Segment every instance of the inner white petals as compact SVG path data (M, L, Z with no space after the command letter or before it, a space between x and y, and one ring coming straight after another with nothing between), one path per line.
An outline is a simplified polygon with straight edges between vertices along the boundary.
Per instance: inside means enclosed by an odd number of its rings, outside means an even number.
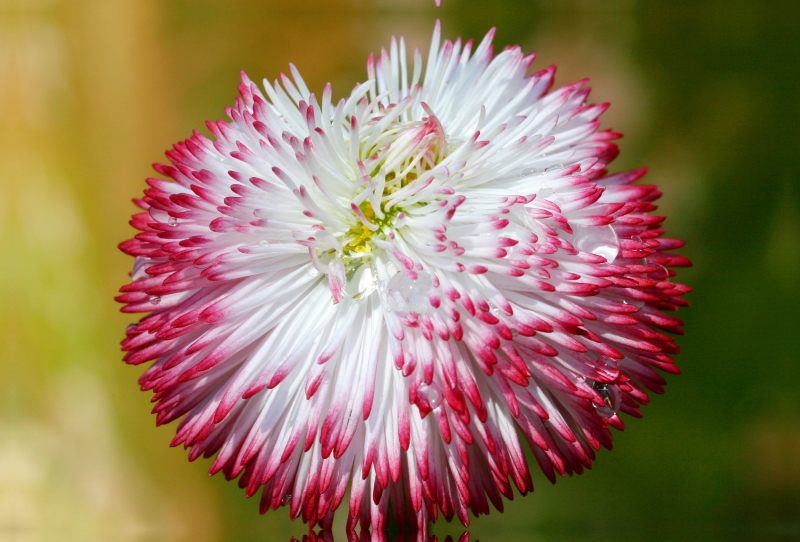
M655 307L675 305L681 291L663 265L647 228L659 226L648 214L651 188L632 185L640 173L603 177L615 134L596 131L604 106L586 106L584 81L551 92L554 68L527 75L534 58L515 47L493 56L492 32L479 44L441 41L437 24L425 72L418 48L409 67L403 39L367 62L369 79L335 105L328 85L319 99L308 90L296 69L262 91L244 76L231 123L209 123L216 142L198 136L167 154L178 167L162 169L177 182L152 185L161 195L145 200L150 217L137 219L144 234L133 241L135 283L124 297L130 312L158 310L130 332L126 344L132 364L157 359L140 381L159 395L159 424L185 415L175 441L193 447L191 456L218 453L212 470L242 478L250 496L263 487L261 510L288 505L293 516L329 523L349 484L351 519L385 527L390 497L398 510L412 509L418 526L424 530L435 506L448 518L489 512L488 501L533 489L517 431L524 435L547 476L590 468L595 448L611 443L610 427L622 428L617 410L635 414L647 397L631 378L658 392L664 380L652 369L669 367L672 340L642 322L653 322L670 331L681 325ZM612 223L628 213L626 228Z

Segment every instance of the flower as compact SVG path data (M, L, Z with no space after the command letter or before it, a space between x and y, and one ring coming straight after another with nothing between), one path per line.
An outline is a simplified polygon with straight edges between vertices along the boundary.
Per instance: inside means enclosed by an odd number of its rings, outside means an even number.
M261 489L261 510L289 506L291 517L327 526L349 487L349 524L385 528L390 506L397 520L423 529L440 514L468 523L468 510L478 515L512 497L512 484L524 494L533 487L520 436L550 479L589 468L599 446L612 447L611 428L624 429L618 411L637 417L649 391L661 393L665 381L655 369L678 374L670 355L679 352L667 332L682 333L680 320L663 312L687 304L679 297L690 289L672 282L669 267L689 265L687 258L667 253L683 242L662 238L662 217L650 214L659 195L656 186L633 184L646 170L607 175L606 166L617 155L616 132L598 130L598 117L609 105L586 105L589 90L582 81L551 91L555 66L527 75L534 58L515 46L493 56L493 30L473 49L473 41L441 41L437 22L425 71L419 49L408 65L403 38L367 61L368 79L335 105L328 84L319 99L310 93L296 69L260 90L244 73L230 122L208 122L214 141L198 132L166 153L172 165L153 166L170 181L152 178L131 224L141 232L120 247L135 258L131 283L122 288L123 312L151 312L129 328L123 346L128 364L155 361L139 380L143 390L153 390L158 425L182 418L172 444L191 448L189 459L216 456L210 470L238 480L249 497Z

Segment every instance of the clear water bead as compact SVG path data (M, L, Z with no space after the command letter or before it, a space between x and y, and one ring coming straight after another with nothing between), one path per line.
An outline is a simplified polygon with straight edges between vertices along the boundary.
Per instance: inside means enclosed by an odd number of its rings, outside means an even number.
M133 332L138 327L138 323L132 323L128 325L126 329L126 333L129 334Z
M179 220L175 217L170 217L168 220L168 224L173 227L174 227L177 225L178 221Z
M664 282L668 282L670 278L669 272L662 264L657 264L647 263L651 266L655 265L657 269L654 271L647 274L647 277L652 279L657 280Z
M443 394L439 386L435 384L429 385L422 384L419 389L419 392L424 394L427 399L431 409L435 410L437 408L442 405L443 401Z
M614 371L619 372L619 363L614 359L609 356L601 355L598 357L598 361L603 364L610 368Z
M557 164L548 167L543 171L547 172L554 171L559 169L563 169L563 165L561 163L557 163Z
M154 305L156 305L160 303L161 299L161 297L157 295L151 295L149 298L149 302Z
M489 307L489 312L495 316L498 317L504 312L492 301L487 301L487 303Z
M597 413L598 414L602 417L607 418L611 417L615 414L616 414L612 408L608 406L599 407L595 404L595 409Z
M545 199L551 197L555 192L553 188L549 186L544 182L537 192L537 197Z
M605 258L608 263L613 263L619 253L619 243L617 235L613 227L609 225L603 226L573 226L573 230L575 235L574 243L574 247L581 252L591 253Z
M348 273L346 277L346 283L344 289L345 295L354 299L364 299L374 292L378 283L376 270L370 265L365 264L355 269L352 274Z
M598 414L603 417L611 417L616 413L614 408L613 408L610 391L607 385L599 382L593 382L592 388L597 391L602 397L605 403L605 406L599 406L595 405L595 409Z
M623 303L627 305L631 305L635 306L640 309L644 307L646 303L644 301L636 300L631 298L629 299L623 299Z
M420 314L426 312L430 306L430 302L428 298L428 293L432 287L432 277L427 271L421 270L417 272L417 280L412 279L403 272L399 272L392 277L388 283L386 289L386 298L389 308L398 312L412 312Z

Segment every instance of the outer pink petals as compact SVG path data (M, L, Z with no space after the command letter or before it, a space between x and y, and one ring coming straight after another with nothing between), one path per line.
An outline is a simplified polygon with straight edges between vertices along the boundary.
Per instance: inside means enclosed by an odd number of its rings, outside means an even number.
M142 389L152 391L157 424L180 420L172 445L190 449L189 458L214 457L210 472L237 479L248 497L261 491L260 512L283 507L312 526L328 527L349 489L347 530L380 534L392 513L398 523L425 533L430 521L484 514L533 487L520 434L548 479L590 469L597 449L613 446L611 429L624 430L620 412L639 417L650 392L664 392L664 373L680 374L673 359L684 322L666 312L684 306L689 287L674 282L675 268L690 265L688 258L674 253L684 242L664 237L663 217L654 214L659 187L636 183L647 170L608 174L607 165L616 157L618 133L599 129L598 117L609 105L586 104L589 91L585 80L553 90L555 66L527 75L534 57L513 46L493 57L492 32L480 43L441 40L437 22L426 72L399 62L402 40L368 60L369 83L357 86L350 97L334 105L328 85L319 99L309 91L294 66L273 85L260 90L244 73L230 121L208 122L213 141L198 132L166 152L170 164L153 166L164 179L150 179L130 224L139 232L119 248L136 259L130 281L119 290L123 313L150 313L128 328L122 347L128 364L152 363L139 380ZM401 291L405 297L388 297L391 287Z

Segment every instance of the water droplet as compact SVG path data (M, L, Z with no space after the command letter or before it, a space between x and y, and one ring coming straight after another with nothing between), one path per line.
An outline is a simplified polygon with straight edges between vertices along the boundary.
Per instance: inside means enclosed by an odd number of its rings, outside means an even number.
M602 363L608 367L615 372L619 372L619 365L617 361L613 358L603 355L598 356L598 361Z
M320 273L318 269L317 269L312 265L310 265L307 270L307 274L312 277L316 277L320 275Z
M598 382L594 382L592 385L592 388L600 393L601 396L603 396L604 400L607 399L608 395L608 388L606 384Z
M648 263L647 265L651 266L655 265L656 271L651 272L647 274L647 277L651 279L660 281L665 282L669 281L670 276L669 272L663 265L659 264Z
M161 300L161 296L155 295L151 295L149 298L149 302L154 305L155 305L159 304Z
M287 494L283 497L282 501L282 505L287 506L285 505L290 505L292 498L292 494Z
M364 299L374 292L377 286L377 271L370 265L364 264L346 274L346 282L344 288L345 295L354 299Z
M546 199L550 197L555 193L554 189L544 183L537 192L537 197Z
M632 305L637 307L641 309L645 304L645 302L643 301L632 299L623 299L623 303L628 305Z
M168 224L173 227L174 227L177 225L178 221L179 220L175 217L170 217L168 220Z
M467 209L468 213L473 214L477 211L476 210L475 207L471 206L470 205Z
M489 311L494 315L498 317L503 313L499 307L492 302L487 302L487 303L489 307Z
M609 406L600 407L594 404L594 410L604 418L609 418L615 414L614 409Z
M126 334L130 334L134 331L135 331L139 324L137 323L132 323L128 325L126 329Z
M559 169L563 169L563 164L559 163L558 163L548 167L543 171L547 172L554 171Z
M437 408L442 405L443 401L443 394L439 386L435 384L429 385L422 384L419 389L419 392L424 394L427 399L431 409L435 410Z
M262 240L258 243L260 247L265 247L269 246L269 242L266 240Z
M386 299L388 307L393 310L399 312L414 312L420 314L426 312L430 307L430 302L428 298L428 293L432 286L432 276L426 271L422 270L417 272L417 279L413 280L404 273L399 272L388 282L386 292Z
M539 168L526 168L521 172L520 177L526 177L534 175L542 172L543 171Z
M611 393L610 389L606 384L598 382L594 382L591 387L598 392L602 397L605 403L605 406L599 406L595 404L596 413L603 417L612 417L616 412L612 404Z
M604 257L608 263L613 263L619 253L619 242L615 231L612 226L608 225L602 226L576 226L572 226L575 234L574 247L581 252L592 253L596 255Z

